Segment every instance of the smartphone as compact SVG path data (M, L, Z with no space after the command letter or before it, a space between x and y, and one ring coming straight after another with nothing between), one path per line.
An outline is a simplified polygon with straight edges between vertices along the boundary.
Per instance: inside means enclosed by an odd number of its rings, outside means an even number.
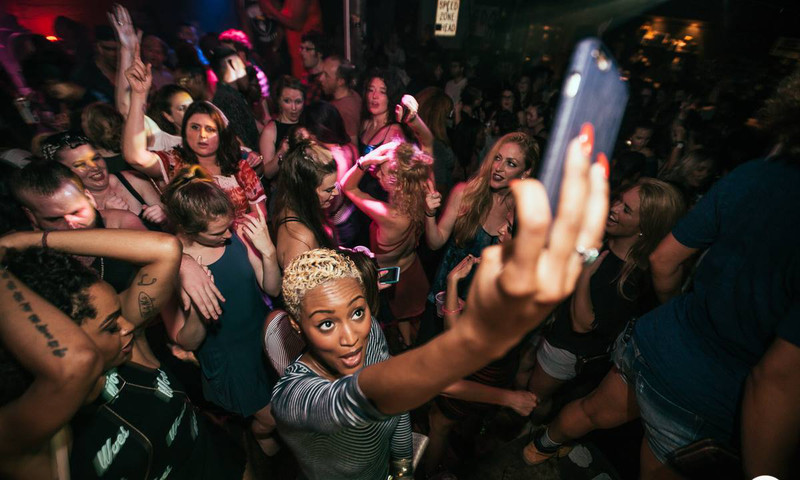
M378 284L394 284L399 281L400 273L400 267L394 267L378 268Z
M741 458L730 448L712 439L707 438L681 448L669 455L667 463L687 479L728 478L742 478Z
M410 114L409 110L406 106L401 103L401 104L398 105L402 108L402 113L400 122L401 124L405 124Z
M628 88L626 82L621 78L616 62L608 50L599 39L590 37L579 42L574 51L568 68L566 72L554 121L546 148L543 162L539 177L546 189L554 217L557 210L563 175L564 160L569 142L578 135L583 125L589 122L594 128L594 146L592 154L592 162L596 161L598 153L604 153L610 163L617 136L628 98Z

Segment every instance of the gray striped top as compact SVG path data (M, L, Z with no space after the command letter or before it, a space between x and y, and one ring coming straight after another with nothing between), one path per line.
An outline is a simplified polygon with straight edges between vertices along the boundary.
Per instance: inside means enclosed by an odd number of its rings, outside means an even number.
M333 382L321 377L298 359L288 366L273 390L272 412L277 421L278 431L297 457L304 477L311 480L385 480L388 476L390 459L412 458L412 437L408 412L398 416L387 416L376 409L360 390L357 380L360 372L340 378ZM366 350L365 367L389 358L387 344L379 325L373 317Z

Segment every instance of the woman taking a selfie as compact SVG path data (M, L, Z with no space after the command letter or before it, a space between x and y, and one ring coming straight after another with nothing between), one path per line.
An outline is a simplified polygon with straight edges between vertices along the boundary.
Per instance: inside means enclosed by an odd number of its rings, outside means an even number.
M302 335L309 349L288 368L273 392L273 410L282 436L295 454L305 477L312 479L386 479L393 459L394 473L409 474L410 442L403 442L403 449L393 450L393 435L399 421L397 416L429 400L447 386L491 361L504 355L526 332L540 324L553 307L570 293L580 271L582 258L574 249L599 247L607 204L607 188L602 169L591 168L577 141L570 147L559 214L554 221L548 248L544 248L550 230L547 197L542 186L531 180L513 187L519 206L517 235L503 256L499 246L486 249L474 280L474 287L459 321L449 330L422 347L388 359L380 329L373 324L361 277L352 262L332 250L312 250L297 257L286 269L282 289L293 328Z

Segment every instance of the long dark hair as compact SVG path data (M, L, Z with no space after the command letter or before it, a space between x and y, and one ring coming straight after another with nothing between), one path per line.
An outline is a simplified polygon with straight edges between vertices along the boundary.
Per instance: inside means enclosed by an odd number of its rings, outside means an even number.
M227 120L218 108L209 102L205 101L195 101L190 105L185 114L183 119L181 136L182 140L182 155L184 160L188 163L194 165L199 163L195 152L188 147L186 137L186 126L191 117L196 114L208 114L217 126L219 140L219 145L216 155L216 159L222 174L228 176L238 173L241 156L239 144L234 133L227 125Z
M174 84L163 85L155 94L146 113L159 127L163 131L170 134L175 135L179 134L175 125L164 117L163 113L169 113L171 116L171 104L173 96L181 92L185 93L191 97L190 92L184 87Z
M312 231L319 247L333 248L337 246L335 239L326 233L325 226L331 227L325 216L316 191L325 176L337 172L336 164L327 149L308 141L301 141L288 151L280 165L276 206L279 213L276 217L275 229L287 221L286 214L287 209L293 211L301 222Z
M344 145L350 142L350 138L346 131L343 120L338 110L330 103L323 101L317 101L306 107L303 113L300 123L304 125L308 131L321 143Z
M388 98L387 109L388 120L387 125L397 123L394 112L395 105L400 104L404 91L404 87L398 75L392 69L373 69L367 76L363 85L362 98L362 125L365 120L370 118L371 115L368 109L367 92L369 86L373 79L378 78L382 80L386 86L386 94ZM407 126L401 123L401 126L407 138L414 138Z

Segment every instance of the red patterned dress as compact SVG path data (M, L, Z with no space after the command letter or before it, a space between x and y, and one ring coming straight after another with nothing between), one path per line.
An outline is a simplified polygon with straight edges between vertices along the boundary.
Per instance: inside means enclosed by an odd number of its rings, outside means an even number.
M266 195L262 185L256 173L245 160L240 160L238 167L238 172L232 175L214 175L215 182L229 197L234 207L235 213L235 223L239 223L247 213L250 205L256 205L266 200ZM164 181L168 183L180 169L189 165L183 158L178 148L168 151L156 151L161 169Z

